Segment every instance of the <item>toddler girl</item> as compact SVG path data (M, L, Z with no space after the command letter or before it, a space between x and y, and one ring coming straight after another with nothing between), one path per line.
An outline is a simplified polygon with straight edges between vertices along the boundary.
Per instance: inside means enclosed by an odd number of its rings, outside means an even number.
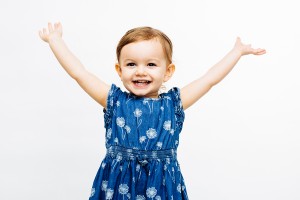
M241 57L248 54L261 55L265 53L265 49L254 49L249 45L244 45L238 37L232 50L220 61L216 64L204 75L181 89L175 87L164 93L160 93L161 86L171 78L175 70L175 66L172 62L172 44L169 38L161 31L148 27L140 27L129 30L121 39L117 47L117 61L115 68L124 86L128 91L123 91L114 84L108 85L86 70L79 60L75 57L67 47L62 38L62 26L59 22L53 25L49 22L48 27L39 32L41 39L48 43L51 49L61 65L72 78L95 100L104 107L104 117L106 132L106 143L107 153L99 168L92 187L90 200L103 200L130 199L143 200L147 199L156 200L175 200L188 199L187 191L177 158L176 150L179 144L179 135L182 129L185 115L184 110L191 106L229 73Z

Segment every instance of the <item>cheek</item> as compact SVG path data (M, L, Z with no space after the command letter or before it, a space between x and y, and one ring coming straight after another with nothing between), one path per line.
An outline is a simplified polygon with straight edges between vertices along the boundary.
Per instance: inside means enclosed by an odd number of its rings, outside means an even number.
M121 80L129 80L131 76L130 73L128 73L125 69L122 73L121 78Z

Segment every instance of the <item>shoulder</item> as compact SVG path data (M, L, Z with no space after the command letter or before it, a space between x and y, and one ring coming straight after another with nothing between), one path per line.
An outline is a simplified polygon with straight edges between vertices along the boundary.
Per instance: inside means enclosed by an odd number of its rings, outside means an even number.
M129 94L125 91L124 91L119 87L113 83L114 84L111 84L108 94L108 99L113 98L111 97L116 97L122 95L127 95Z
M161 93L160 95L162 98L169 97L173 99L174 100L180 100L180 89L178 87L174 87L170 89L166 92L165 93Z

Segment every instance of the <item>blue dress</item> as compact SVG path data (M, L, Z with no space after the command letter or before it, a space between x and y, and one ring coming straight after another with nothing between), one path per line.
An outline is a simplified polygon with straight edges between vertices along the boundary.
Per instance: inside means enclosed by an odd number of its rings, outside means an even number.
M108 96L107 103L107 107L104 111L104 117L106 132L106 142L107 153L101 164L94 180L89 200L126 200L130 199L139 200L186 200L188 198L184 181L177 158L177 148L179 144L179 135L182 129L184 118L184 113L180 97L180 90L175 87L171 89L166 93L160 94L158 98L150 98L138 97L128 92L124 92L112 83Z

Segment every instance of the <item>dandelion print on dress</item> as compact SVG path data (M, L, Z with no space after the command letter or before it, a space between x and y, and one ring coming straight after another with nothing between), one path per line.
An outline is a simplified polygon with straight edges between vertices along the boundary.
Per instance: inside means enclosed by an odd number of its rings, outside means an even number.
M101 189L102 191L106 191L107 189L108 181L104 180L103 179Z
M137 195L136 198L136 200L146 200L145 196L141 195Z
M179 142L179 135L182 129L184 118L184 113L180 98L180 90L177 88L173 88L167 92L159 94L158 98L145 98L123 91L113 83L108 94L106 109L104 107L104 124L106 131L105 139L106 155L100 165L92 186L91 195L90 200L184 200L188 199L183 177L177 159L177 149Z
M158 194L155 198L155 200L161 200L161 198Z
M165 121L163 125L163 128L168 131L171 130L171 121L169 120L167 121Z
M162 142L157 142L157 144L156 145L158 150L160 150L162 147Z
M148 145L149 140L152 139L156 138L157 137L157 133L155 129L151 128L148 130L147 130L146 134L149 139L147 142L147 146L146 144L145 149L145 151Z
M158 191L154 188L156 187L151 187L146 190L146 194L148 198L152 198L152 199L156 196L157 192Z
M116 120L117 125L121 128L122 132L122 138L124 141L125 137L125 132L124 134L123 129L124 125L126 128L125 123L125 119L122 117L118 117Z
M124 199L124 195L127 195L129 188L127 184L120 184L119 187L119 191L118 189L119 193L123 195L123 199Z
M106 190L106 200L112 200L114 192L114 190L109 188Z
M138 119L136 119L137 121L137 129L142 123L142 119L139 118L142 116L142 110L141 110L137 108L136 108L134 112L134 116Z

